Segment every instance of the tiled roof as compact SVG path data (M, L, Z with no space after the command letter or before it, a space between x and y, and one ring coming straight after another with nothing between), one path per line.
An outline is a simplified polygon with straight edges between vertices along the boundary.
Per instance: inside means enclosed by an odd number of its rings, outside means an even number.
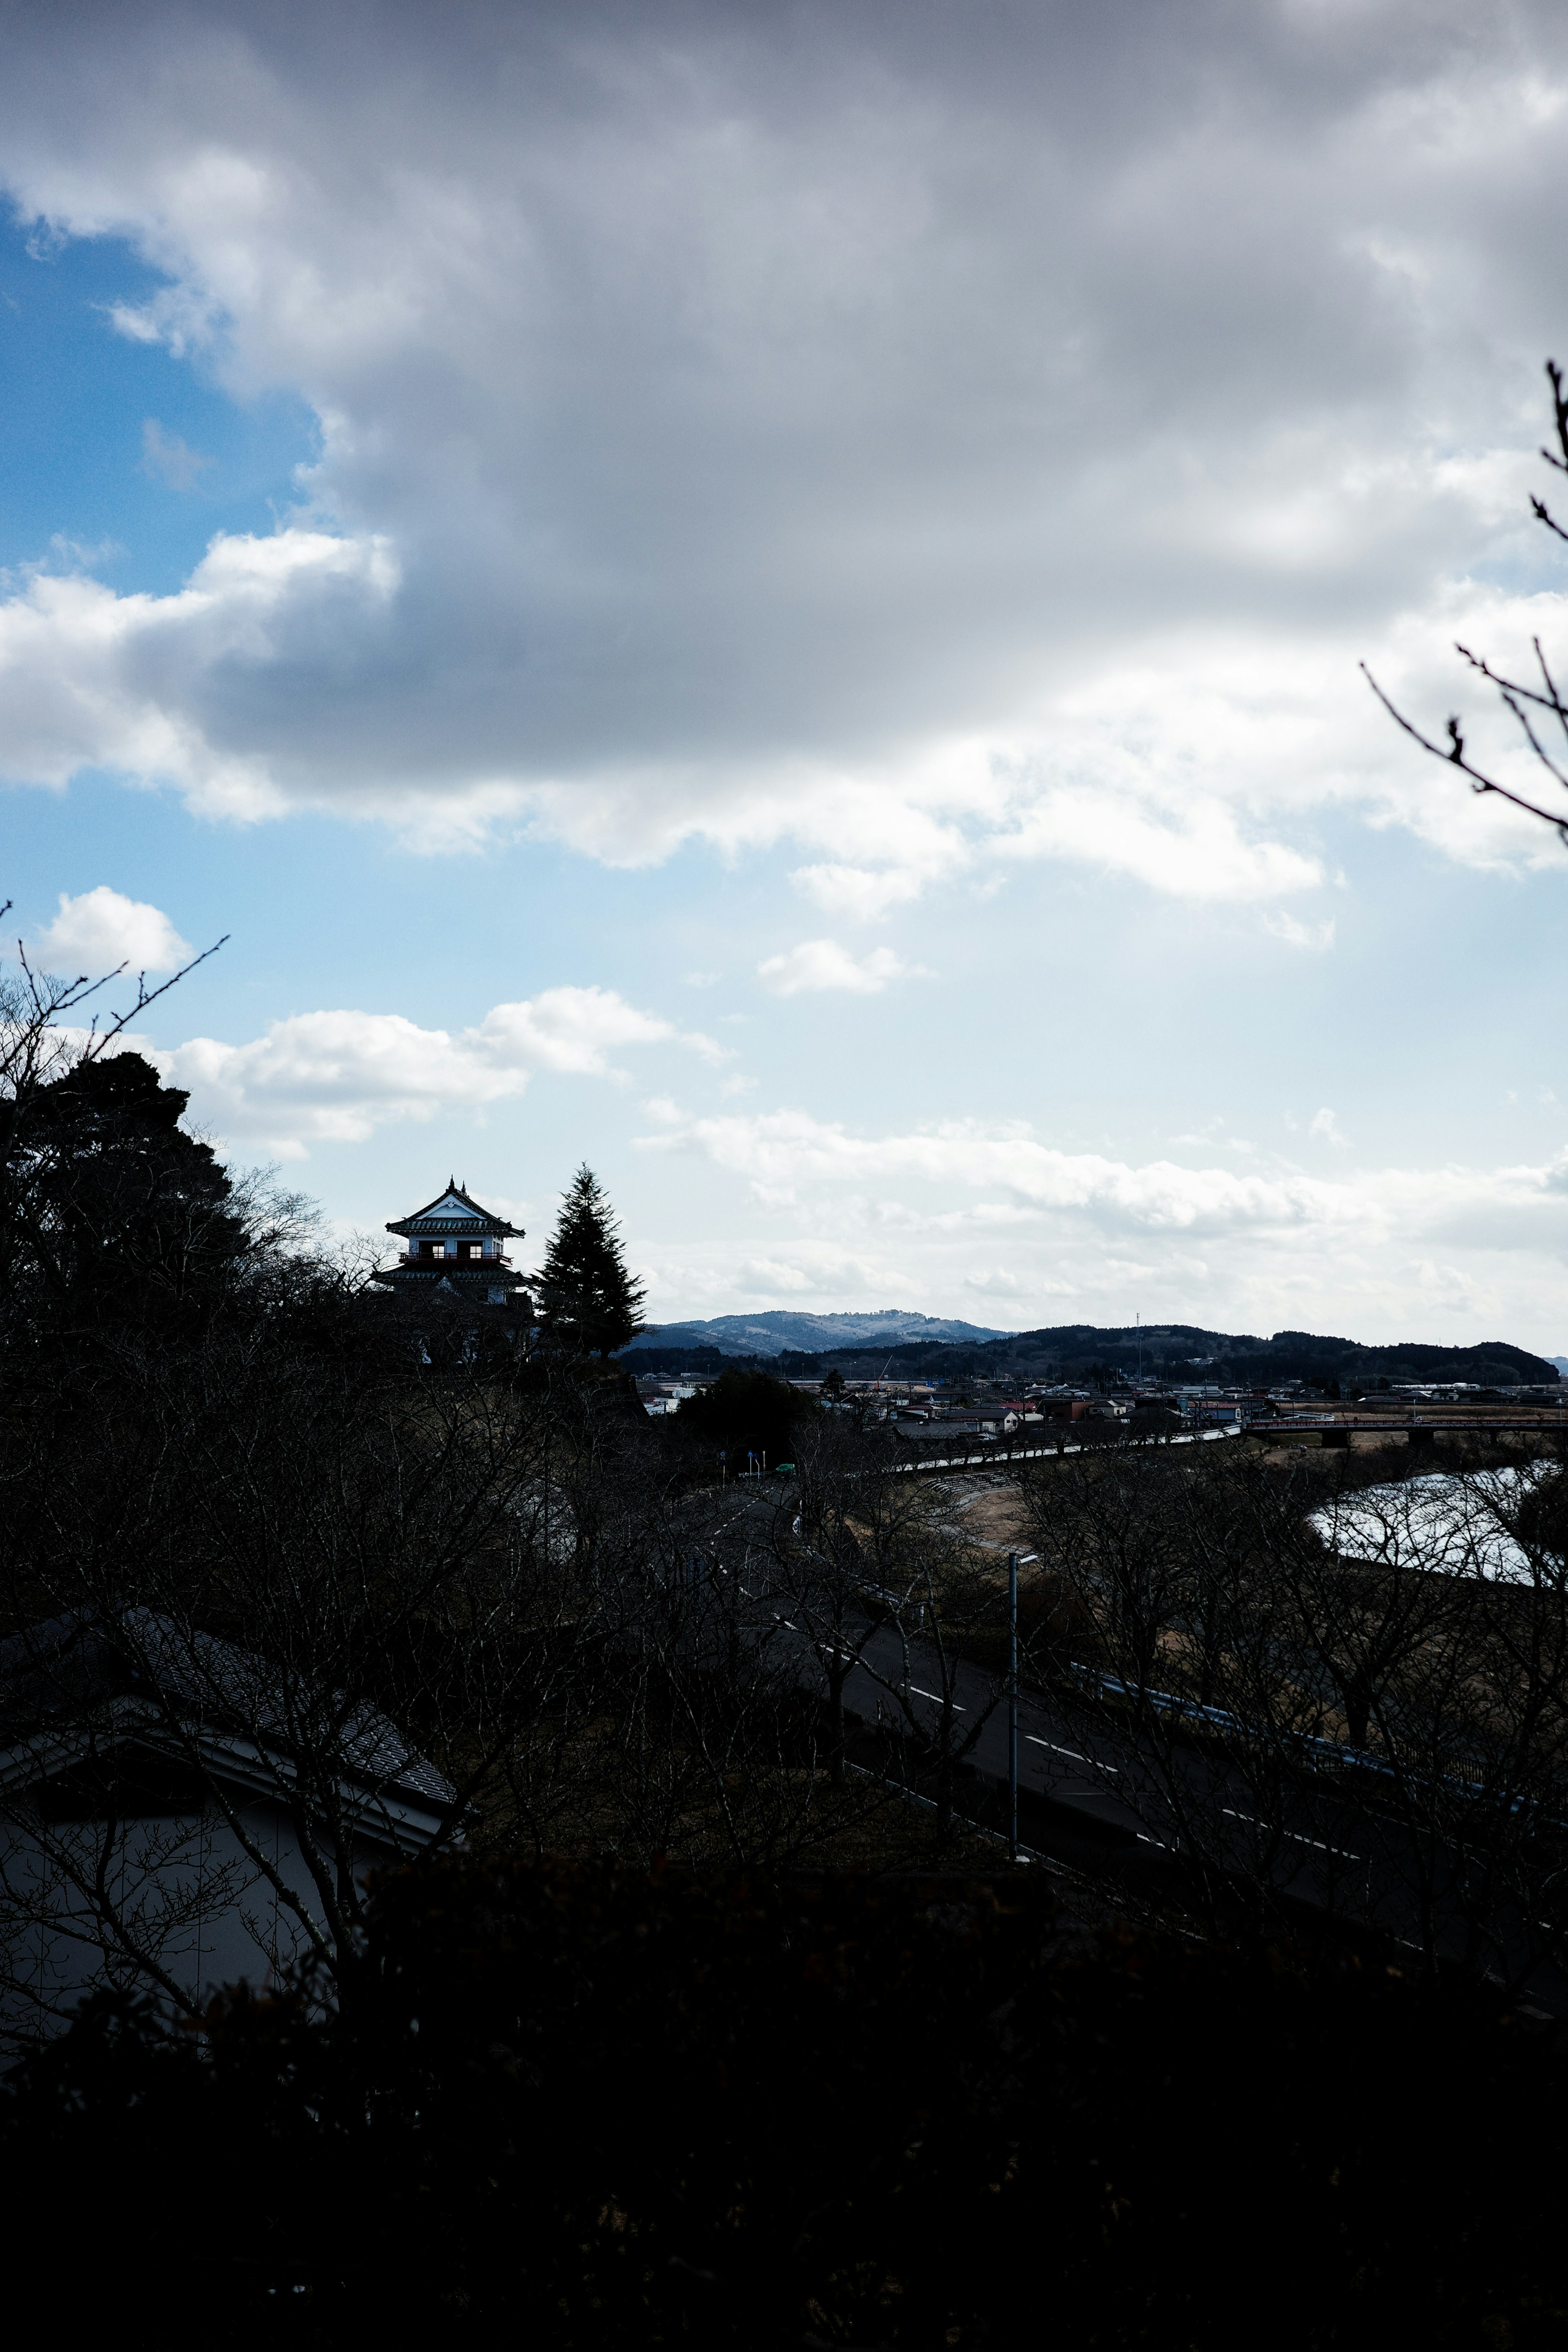
M63 1614L0 1643L0 1737L66 1719L81 1710L137 1694L184 1702L220 1730L249 1734L286 1755L298 1745L289 1725L297 1697L283 1673L258 1654L145 1610L133 1610L117 1624L85 1613ZM388 1717L368 1706L350 1706L338 1731L345 1776L368 1784L383 1798L408 1795L439 1806L453 1802L456 1793L435 1767L413 1750Z
M489 1232L495 1234L522 1236L522 1231L477 1203L455 1180L449 1180L447 1187L424 1208L406 1218L386 1223L385 1231L399 1234Z

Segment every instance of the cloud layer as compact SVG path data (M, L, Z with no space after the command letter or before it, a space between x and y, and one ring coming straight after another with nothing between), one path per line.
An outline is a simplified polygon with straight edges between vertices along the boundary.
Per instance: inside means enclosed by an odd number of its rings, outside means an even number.
M1189 898L1275 901L1323 880L1309 812L1346 801L1475 857L1533 852L1527 826L1431 785L1354 677L1361 653L1429 709L1452 696L1447 639L1466 630L1507 652L1565 614L1522 520L1542 360L1568 304L1556 204L1568 141L1568 23L1549 6L1145 3L1119 11L958 9L545 0L531 7L75 10L68 41L46 11L13 19L0 140L16 203L60 235L124 234L167 275L162 294L113 313L120 331L198 360L239 394L283 385L314 408L322 452L273 538L221 538L178 595L116 594L87 577L22 582L0 614L0 770L56 786L89 763L175 783L204 809L252 819L302 803L389 818L440 847L521 824L619 863L662 856L680 838L803 845L802 887L840 920L886 914L941 876L1040 858L1088 862ZM150 426L149 462L184 481L201 461Z
M1330 1178L1278 1157L1239 1169L1160 1160L1141 1164L1051 1147L1023 1123L950 1122L917 1130L868 1135L797 1111L691 1117L658 1103L642 1143L647 1153L693 1155L747 1190L772 1244L741 1277L742 1295L850 1300L832 1270L856 1265L858 1299L919 1297L939 1311L959 1311L966 1292L993 1300L994 1317L1012 1326L1171 1318L1231 1328L1347 1328L1364 1338L1413 1335L1416 1328L1495 1338L1538 1324L1543 1281L1559 1285L1568 1252L1568 1157L1539 1167L1341 1168ZM735 1273L702 1249L663 1256L655 1291L697 1305L711 1285L732 1296ZM1313 1120L1316 1139L1342 1144L1330 1111Z
M314 1012L273 1022L261 1037L237 1045L202 1036L153 1055L166 1081L189 1090L193 1116L232 1141L259 1143L279 1158L302 1159L312 1141L359 1142L387 1124L469 1114L519 1097L537 1072L622 1076L608 1058L619 1047L678 1041L710 1058L721 1058L721 1050L696 1033L681 1035L668 1020L637 1009L611 989L561 986L525 1001L498 1004L476 1025L455 1033L422 1027L403 1014L345 1010Z

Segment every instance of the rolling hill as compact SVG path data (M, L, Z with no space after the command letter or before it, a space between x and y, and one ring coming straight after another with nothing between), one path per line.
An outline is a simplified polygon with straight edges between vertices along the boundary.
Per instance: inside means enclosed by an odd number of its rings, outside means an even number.
M899 1309L863 1313L814 1314L793 1310L772 1310L753 1316L734 1315L667 1324L632 1342L624 1356L657 1349L715 1348L729 1356L776 1356L787 1350L818 1352L854 1347L918 1343L984 1343L1006 1337L994 1328Z

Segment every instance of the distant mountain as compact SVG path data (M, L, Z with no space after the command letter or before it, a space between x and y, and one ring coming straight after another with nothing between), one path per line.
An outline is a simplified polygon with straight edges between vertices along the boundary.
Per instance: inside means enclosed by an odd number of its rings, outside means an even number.
M1268 1337L1223 1333L1177 1324L1121 1328L1067 1326L1012 1334L1005 1349L994 1346L987 1351L1021 1363L1048 1359L1068 1365L1094 1360L1125 1372L1138 1368L1170 1380L1232 1381L1263 1385L1288 1380L1466 1381L1483 1386L1550 1383L1560 1369L1556 1362L1501 1340L1459 1347L1407 1342L1379 1344L1289 1329Z
M1097 1381L1109 1373L1152 1375L1163 1381L1265 1386L1290 1380L1351 1382L1462 1381L1484 1387L1552 1383L1559 1365L1504 1341L1460 1347L1405 1342L1371 1346L1341 1337L1283 1329L1268 1337L1223 1333L1180 1324L1111 1328L1075 1325L1005 1334L979 1345L902 1343L893 1351L892 1372L900 1378L926 1372L941 1377L982 1375ZM842 1346L832 1352L846 1375L862 1376L866 1360L851 1362ZM793 1360L784 1369L796 1376L807 1370L805 1362ZM814 1360L826 1370L823 1350Z
M623 1355L655 1349L716 1348L726 1355L777 1356L786 1350L814 1352L853 1347L895 1346L914 1343L984 1343L1009 1336L994 1328L906 1311L890 1309L861 1314L845 1313L816 1314L789 1310L773 1310L751 1317L735 1315L667 1324L632 1342Z
M896 1378L1002 1378L1100 1382L1109 1376L1138 1374L1176 1383L1214 1382L1263 1387L1289 1380L1362 1386L1403 1381L1464 1381L1489 1387L1550 1383L1568 1370L1568 1359L1543 1359L1505 1341L1460 1347L1405 1342L1369 1346L1343 1337L1283 1329L1267 1337L1224 1333L1181 1324L1106 1328L1079 1324L1009 1333L894 1309L866 1315L774 1311L752 1317L731 1316L668 1324L621 1353L668 1369L700 1369L703 1360L769 1357L787 1377L818 1377L835 1366L849 1377L876 1377L886 1366Z

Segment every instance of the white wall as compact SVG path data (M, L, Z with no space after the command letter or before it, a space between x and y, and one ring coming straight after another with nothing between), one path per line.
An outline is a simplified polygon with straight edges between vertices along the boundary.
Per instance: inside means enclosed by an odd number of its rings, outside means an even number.
M132 1821L121 1827L106 1885L129 1927L153 1948L176 1984L198 2000L242 1978L259 1989L305 1949L308 1939L300 1924L216 1806L197 1817ZM125 1959L107 1957L87 1898L70 1884L66 1861L91 1883L104 1833L102 1822L42 1824L33 1834L15 1825L0 1825L0 1935L7 1952L6 1981L0 1988L0 2027L8 2044L37 2029L39 2011L25 1987L56 2005L74 2001L98 1983L138 1981ZM239 1813L247 1834L319 1922L321 1900L291 1823L276 1805L247 1802ZM355 1849L355 1876L402 1859L387 1843L367 1840Z

